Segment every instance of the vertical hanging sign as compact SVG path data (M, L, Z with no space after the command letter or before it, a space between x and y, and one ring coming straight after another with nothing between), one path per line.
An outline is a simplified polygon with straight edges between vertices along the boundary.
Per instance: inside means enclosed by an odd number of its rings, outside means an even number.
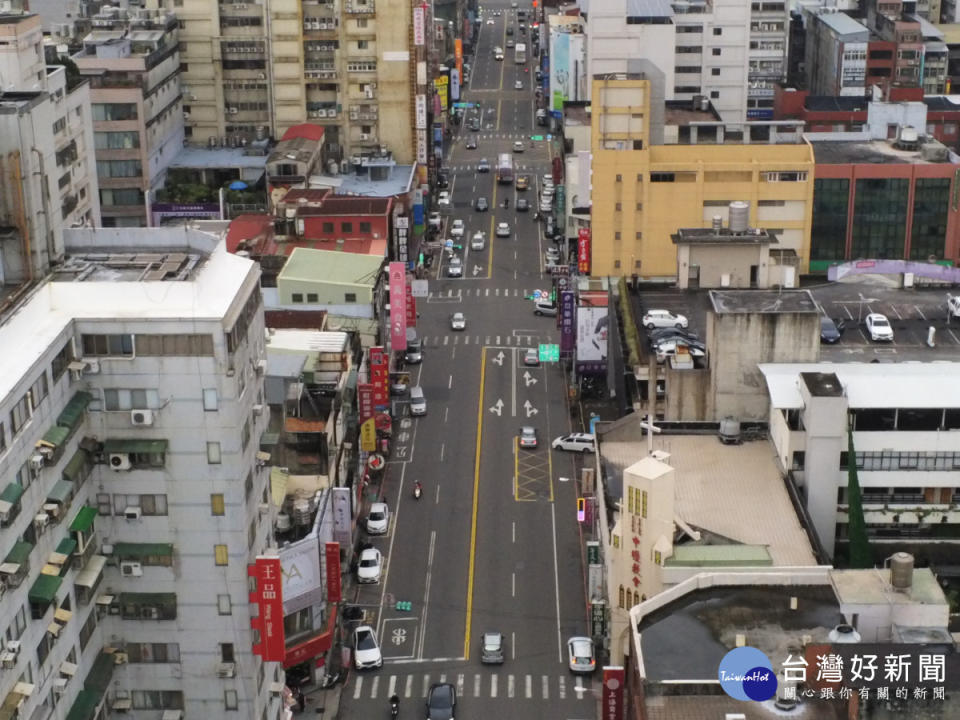
M369 349L371 383L373 387L373 400L375 410L386 409L389 405L389 360L382 346L376 346Z
M259 642L253 645L252 652L266 661L282 662L285 657L285 639L283 621L282 578L281 562L279 556L257 556L255 564L247 566L248 576L255 578L255 590L249 594L249 602L259 608L258 616L250 619L251 628L259 633Z
M588 228L580 228L578 235L578 270L580 274L589 275L591 264L591 230Z
M415 46L423 46L425 43L425 6L413 7L413 19L414 41Z
M341 571L340 558L340 545L336 542L326 542L325 547L326 575L327 589L327 597L328 601L333 603L340 602L342 598Z
M393 352L406 350L406 271L405 262L390 262L389 267L390 309L390 326L391 348Z

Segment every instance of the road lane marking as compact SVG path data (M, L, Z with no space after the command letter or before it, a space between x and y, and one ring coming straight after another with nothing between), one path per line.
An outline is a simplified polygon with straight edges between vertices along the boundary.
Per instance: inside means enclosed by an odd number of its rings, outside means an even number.
M443 443L441 444L440 457L440 461L443 462L444 458L445 444Z
M529 700L532 696L532 677L528 673L525 677L525 697Z
M429 689L430 683L430 674L425 674L423 678L421 697L426 697Z
M464 657L469 660L474 579L476 558L476 548L480 467L484 410L484 399L486 360L486 348L483 348L481 359L481 374L479 390L477 417L477 437L476 441L473 497L469 548L468 581L466 605Z
M559 679L558 688L558 695L561 700L566 699L566 694L565 677L559 676L558 681Z
M549 699L549 679L547 675L542 675L542 687L543 699Z
M449 377L448 384L448 389L451 389L452 387L452 373Z
M375 699L377 695L378 686L380 677L377 675L375 675L372 680L370 696L371 699Z
M407 676L404 693L404 698L409 698L412 696L413 674Z
M516 574L515 572L511 574L511 596L514 597L516 596Z
M515 685L513 673L508 676L507 698L513 698L515 693Z
M498 675L494 674L495 675L491 675L491 683L490 694L492 698L496 698L498 691Z
M556 516L556 504L551 502L551 514L555 583L555 597L557 620L558 661L563 662L563 648L561 634L561 627L559 597L559 575L558 570ZM551 495L552 493L552 484L551 486Z
M475 674L474 677L473 697L479 697L481 690L481 674Z
M395 675L391 675L389 678L388 687L388 697L392 697L396 692L396 681L397 679Z
M362 691L364 677L357 674L356 679L356 684L354 690L353 699L355 700L359 699Z
M464 674L460 673L462 674L458 674L456 686L457 686L457 691L458 695L463 696L464 680Z

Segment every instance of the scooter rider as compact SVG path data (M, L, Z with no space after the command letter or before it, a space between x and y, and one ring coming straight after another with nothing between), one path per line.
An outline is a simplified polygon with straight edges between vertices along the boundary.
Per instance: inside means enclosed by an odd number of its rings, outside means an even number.
M399 704L400 700L398 695L394 693L389 699L391 711L391 718L397 718L399 711Z
M416 481L414 487L414 497L418 499L422 493L422 485L420 481Z

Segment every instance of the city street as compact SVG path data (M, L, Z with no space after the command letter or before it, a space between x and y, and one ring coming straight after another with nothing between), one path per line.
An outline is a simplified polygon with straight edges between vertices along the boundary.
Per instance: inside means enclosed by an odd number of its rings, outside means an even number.
M598 676L574 676L567 670L567 638L588 633L580 536L576 518L576 477L582 458L549 449L552 438L571 430L564 375L556 363L525 365L525 350L560 340L555 318L535 316L528 295L537 289L550 290L550 277L542 273L544 245L540 223L533 218L542 175L551 169L546 140L529 147L534 125L533 59L517 66L512 50L505 49L505 61L494 60L493 47L506 47L506 23L517 27L516 12L506 3L485 8L471 81L461 101L483 104L470 110L452 138L444 165L449 170L452 201L440 238L446 239L454 219L464 220L465 232L456 255L463 259L463 277L448 277L449 258L440 256L431 269L429 297L418 300L418 333L424 340L423 364L410 367L412 384L422 386L428 406L426 416L412 418L401 400L384 494L392 512L388 533L370 540L384 555L384 569L379 583L360 586L352 600L363 605L380 641L385 664L379 670L352 671L342 696L339 716L353 720L389 713L388 697L395 693L401 698L400 718L423 717L425 696L432 683L451 682L458 689L457 717L547 717L572 720L595 717ZM512 152L516 140L524 142L523 152L513 154L516 175L529 175L529 190L495 182L497 155ZM504 634L504 664L481 665L480 645L483 632L493 630ZM518 434L525 424L537 429L538 448L518 448ZM454 311L466 315L466 329L452 331L449 318ZM477 230L486 234L484 250L470 250L470 239ZM531 202L530 212L516 212L516 199L523 195ZM510 225L509 237L496 237L496 226L503 221ZM487 212L473 209L478 196L490 201ZM483 157L493 166L490 173L475 172ZM423 483L423 496L417 501L411 492L416 481ZM394 609L397 601L411 601L410 612ZM480 130L470 131L471 118L482 117ZM477 138L478 149L465 148L469 137ZM513 90L516 80L525 81L524 90Z

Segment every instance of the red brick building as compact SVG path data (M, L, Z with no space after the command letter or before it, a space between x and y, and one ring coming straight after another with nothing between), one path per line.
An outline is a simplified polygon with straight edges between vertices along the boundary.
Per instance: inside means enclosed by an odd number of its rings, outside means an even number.
M858 131L865 127L870 99L865 97L843 96L814 96L805 90L798 90L776 86L774 98L774 120L802 120L805 124L805 132L845 132ZM888 102L913 101L923 101L923 91L919 88L891 88Z

